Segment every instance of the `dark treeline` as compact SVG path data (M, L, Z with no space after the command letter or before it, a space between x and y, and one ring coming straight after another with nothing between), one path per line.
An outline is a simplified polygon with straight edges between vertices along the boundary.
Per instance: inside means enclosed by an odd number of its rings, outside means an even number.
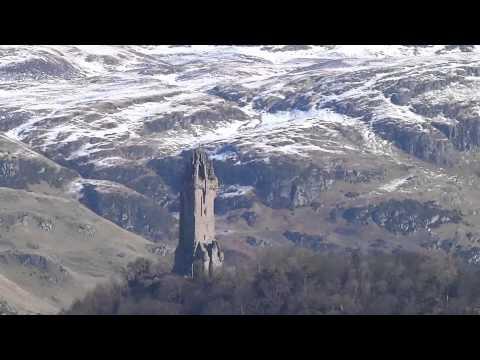
M233 271L225 271L214 278L194 281L169 274L165 265L157 264L141 259L129 265L122 282L98 287L83 299L75 302L65 314L475 314L480 313L480 269L476 266L465 264L453 258L438 254L422 255L404 252L392 254L317 254L304 249L284 248L271 250L261 255L259 259Z

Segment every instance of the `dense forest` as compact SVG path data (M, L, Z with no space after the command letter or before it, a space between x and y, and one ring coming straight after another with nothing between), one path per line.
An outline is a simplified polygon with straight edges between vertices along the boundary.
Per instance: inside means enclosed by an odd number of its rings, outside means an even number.
M84 298L75 302L65 314L475 314L480 313L480 268L475 265L467 264L455 258L435 253L424 255L402 252L393 254L377 253L323 254L297 248L268 249L254 261L232 270L226 270L211 279L200 279L195 281L170 274L167 263L154 264L142 258L128 266L122 281L98 287Z

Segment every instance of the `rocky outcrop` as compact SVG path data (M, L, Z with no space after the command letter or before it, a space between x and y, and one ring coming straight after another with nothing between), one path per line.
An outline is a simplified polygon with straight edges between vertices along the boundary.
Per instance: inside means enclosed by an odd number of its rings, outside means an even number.
M55 188L60 188L79 175L75 171L59 166L51 161L38 154L36 154L25 146L3 136L0 136L0 186L18 189L27 189L31 186L43 183Z
M189 129L193 126L214 126L218 123L227 119L244 120L248 119L245 113L238 108L223 104L221 104L206 110L199 110L189 114L179 111L164 115L162 117L145 122L144 130L148 133L157 133L175 129Z
M6 214L0 214L0 229L3 231L9 231L14 227L18 225L29 226L35 226L39 231L50 232L55 231L55 220L41 215L33 212L21 211L17 212L13 212Z
M474 147L478 147L480 144L480 119L469 119L456 123L458 124L439 123L433 122L432 125L440 131L452 142L456 149L460 151L466 151L470 150Z
M403 124L393 119L388 118L377 121L373 125L373 130L384 139L390 141L398 147L407 153L423 160L431 162L440 165L452 165L455 161L457 157L456 150L450 141L437 129L431 125L409 124Z
M252 91L240 85L234 86L236 85L229 84L227 85L218 85L209 90L208 93L211 95L217 96L231 102L237 103L238 105L243 106L247 105L253 98Z
M215 214L222 215L227 213L232 210L239 209L247 209L251 208L256 200L255 192L250 187L245 190L239 187L232 185L227 188L222 194L215 199Z
M173 271L178 274L191 277L210 276L222 265L224 257L219 245L215 237L215 226L214 203L218 187L218 180L214 172L213 166L205 151L197 149L192 152L185 172L184 187L180 197L180 218L179 243L175 253L175 262Z
M222 180L224 187L215 201L215 212L220 215L226 214L228 211L241 208L250 208L256 200L272 208L294 208L308 206L320 198L322 193L330 189L335 182L358 183L367 183L374 180L382 179L385 175L385 170L381 168L365 167L351 168L339 161L334 161L320 165L309 165L294 159L270 158L268 162L260 161L252 161L245 155L241 155L237 160L214 161L215 171ZM182 156L168 157L151 160L147 165L174 191L181 192L182 179L185 175L181 164L189 154L185 151ZM251 188L252 191L239 192L235 190Z
M33 58L20 62L0 66L0 76L5 77L10 79L15 78L23 79L27 77L35 79L52 78L71 79L80 76L80 72L74 66L64 59L53 55L45 53L43 57Z
M365 225L370 223L374 223L393 233L399 233L405 235L422 229L425 230L438 227L443 224L450 223L459 223L462 219L461 213L457 210L453 210L443 209L432 202L428 202L422 203L413 199L397 200L392 199L381 203L377 205L371 205L364 207L356 207L345 210L342 215L344 219L351 223Z
M421 101L417 101L412 104L412 109L418 114L432 119L431 125L445 135L448 140L452 143L455 148L460 151L468 151L480 145L480 118L476 112L476 101L471 101L459 103L459 102L432 104ZM447 121L435 121L436 116L444 117Z
M0 153L0 186L21 189L25 189L32 185L39 184L43 182L55 188L59 188L69 181L78 176L75 172L68 169L52 166L38 159L30 158L22 158L18 156L5 155Z
M263 248L272 246L271 242L267 240L257 238L252 236L248 236L246 239L247 244L248 244L253 247Z
M383 169L348 169L340 163L333 162L322 167L318 166L306 166L296 161L289 161L272 158L269 163L261 162L247 162L237 165L229 161L219 161L215 163L217 171L225 184L238 184L242 186L252 186L255 190L256 197L266 205L275 208L295 208L309 205L320 198L322 193L328 190L335 182L340 181L351 183L361 183L368 182L374 179L381 179L384 175ZM244 199L246 205L248 199Z
M141 235L150 240L157 241L167 241L173 238L173 230L176 226L174 219L166 210L155 203L148 197L126 188L122 191L116 191L93 184L84 184L81 193L80 203L81 202L99 215L111 221L125 229Z
M401 95L409 99L434 90L440 90L453 83L462 81L462 77L455 74L447 74L440 71L431 71L428 73L424 73L422 77L404 78L394 82L391 86L384 89L384 94L387 96ZM400 105L405 105L407 102ZM432 77L428 77L429 74Z
M36 274L40 279L52 284L59 284L66 281L71 278L71 275L64 266L42 255L30 253L25 253L17 251L6 251L0 253L0 266L19 266L25 269L28 269Z
M296 245L301 247L305 247L314 250L322 250L325 246L324 237L320 235L311 235L298 232L287 231L283 233L283 236Z
M308 96L301 94L292 93L294 92L285 94L285 97L274 96L270 96L256 97L253 101L252 105L254 109L266 111L272 113L283 111L292 111L290 110L307 111L313 107L312 98Z
M371 123L371 128L373 132L381 138L390 142L406 153L422 160L443 166L450 166L456 162L458 155L456 147L449 139L447 133L434 124L424 123L408 122L392 117L379 117L372 121L374 113L369 109L379 106L375 102L367 99L361 104L357 101L343 101L339 102L333 101L327 104L326 107L331 108L340 113L348 116L361 118L365 122ZM391 101L397 105L408 105L412 96L408 91L400 90L390 95Z

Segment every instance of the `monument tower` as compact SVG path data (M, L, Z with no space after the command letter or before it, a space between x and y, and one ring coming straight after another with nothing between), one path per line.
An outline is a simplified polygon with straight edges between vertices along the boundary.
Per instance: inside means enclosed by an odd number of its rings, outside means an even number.
M218 190L218 180L214 173L213 165L203 149L195 149L192 153L187 165L182 191L180 195L180 217L179 242L175 254L175 262L173 270L176 274L192 277L197 277L201 275L211 276L215 270L223 264L223 254L215 237L214 201Z

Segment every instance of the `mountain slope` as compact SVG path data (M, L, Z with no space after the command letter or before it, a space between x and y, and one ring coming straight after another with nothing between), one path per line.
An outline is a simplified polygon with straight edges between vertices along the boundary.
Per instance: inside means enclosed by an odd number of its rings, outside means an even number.
M4 188L0 188L0 226L1 230L0 245L0 286L5 289L0 295L8 304L19 312L53 313L67 306L75 299L102 281L106 281L117 275L126 264L141 256L149 258L153 256L149 250L149 242L122 229L96 215L74 200Z
M310 247L318 251L394 251L405 248L421 252L444 251L477 263L480 251L478 157L480 131L477 95L480 85L480 49L476 46L434 46L24 46L0 46L0 125L8 139L20 142L67 171L58 192L72 197L123 228L171 248L175 247L179 188L185 152L201 144L211 153L222 187L217 203L218 235L226 245L227 262L256 254L257 247L292 244ZM4 186L31 187L25 181L19 186L2 178Z

